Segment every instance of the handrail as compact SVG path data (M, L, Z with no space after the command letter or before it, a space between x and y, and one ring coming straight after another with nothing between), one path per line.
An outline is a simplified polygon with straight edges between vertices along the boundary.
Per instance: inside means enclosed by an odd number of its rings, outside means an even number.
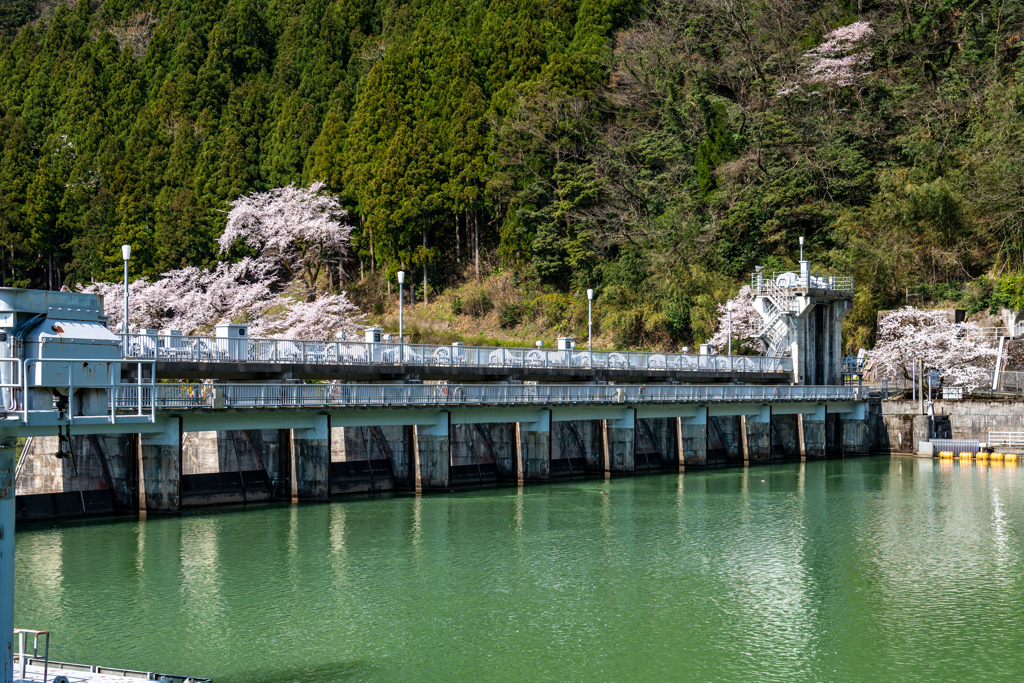
M20 665L20 680L26 681L26 670L29 659L39 659L39 637L44 635L46 640L43 661L44 673L42 683L47 683L49 663L50 632L27 629L20 629L14 628L13 633L18 636L19 647L16 656ZM32 654L26 653L26 647L27 635L33 635Z
M988 446L995 445L1017 447L1024 447L1024 432L1016 431L997 431L988 433Z
M107 383L92 383L78 388L108 390L109 424L116 424L117 409L134 408L138 417L144 417L144 410L148 408L150 422L155 422L156 403L155 360L134 360L133 363L137 365L138 383L121 383L118 374L123 362L107 358L70 359L66 358L29 358L21 360L21 377L22 383L18 388L22 393L21 397L22 405L20 410L23 421L28 422L29 412L40 412L29 410L28 390L40 385L29 385L29 367L34 364L46 363L67 364L69 368L66 387L68 391L69 402L66 417L69 426L75 423L76 418L96 418L100 415L78 416L73 415L73 396L76 389L74 382L74 364L106 364ZM142 369L145 364L151 367L149 383L144 383ZM135 401L122 399L124 388L135 394ZM46 384L44 388L58 388ZM7 386L0 384L0 388Z
M751 286L755 295L765 295L770 283L782 288L812 288L853 293L853 277L836 275L814 268L809 275L804 275L797 271L775 271L769 276L766 272L762 271L751 273Z
M508 384L415 384L399 385L377 384L158 384L155 402L160 409L383 407L501 406L514 405L649 404L679 404L737 402L781 402L860 401L863 397L860 387L837 385L820 386L704 385L604 385L552 384L538 385Z
M559 350L531 348L447 346L419 344L261 339L240 339L198 336L158 336L131 334L122 336L122 357L129 360L144 359L165 362L238 362L264 364L276 364L286 362L335 365L422 366L437 368L477 367L510 369L521 368L555 368L578 369L758 372L792 373L792 361L788 358L757 356L739 356L607 351Z

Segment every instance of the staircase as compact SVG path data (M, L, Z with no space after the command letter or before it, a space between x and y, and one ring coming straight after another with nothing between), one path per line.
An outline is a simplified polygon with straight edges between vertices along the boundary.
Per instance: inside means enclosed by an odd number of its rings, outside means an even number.
M788 316L796 311L796 303L790 289L779 285L773 278L754 275L752 279L752 287L756 296L762 297L764 310L762 315L765 319L762 329L758 336L766 346L765 355L771 357L781 357L788 352L787 344L789 325Z

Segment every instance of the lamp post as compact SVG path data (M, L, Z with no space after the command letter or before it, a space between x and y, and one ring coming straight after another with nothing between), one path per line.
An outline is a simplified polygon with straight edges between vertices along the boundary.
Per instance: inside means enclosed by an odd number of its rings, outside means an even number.
M727 354L731 357L732 326L732 315L733 305L732 301L727 301L728 321L728 349Z
M587 289L588 307L588 352L592 352L592 304L594 293L594 289Z
M804 243L804 237L800 235L799 239L800 251L800 261L802 262L804 259L803 249Z
M403 311L404 289L405 272L400 270L397 275L399 286L399 296L400 312L399 327L400 357L402 350L402 345L404 337L404 320Z
M131 245L126 244L121 246L124 265L124 318L123 331L126 336L129 332L129 263L131 252Z

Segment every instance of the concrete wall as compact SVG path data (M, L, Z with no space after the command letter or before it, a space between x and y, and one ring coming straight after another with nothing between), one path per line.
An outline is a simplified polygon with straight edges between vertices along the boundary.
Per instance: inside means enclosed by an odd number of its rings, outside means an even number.
M801 455L799 425L798 415L773 415L771 419L772 435L772 451L774 460L782 460L799 459Z
M279 445L279 430L238 430L236 431L196 432L187 433L183 438L182 446L183 452L182 475L198 474L264 470L272 477L278 470L277 450Z
M665 418L641 418L636 420L636 449L634 458L637 469L644 469L645 462L649 469L676 466L678 462L676 444L675 419Z
M768 462L772 461L771 440L772 440L770 414L765 420L754 416L740 416L744 461L751 464Z
M514 423L487 423L483 424L452 425L450 435L452 466L486 464L495 464L500 460L508 461L512 458L515 447Z
M398 489L447 490L456 476L460 485L474 479L545 480L557 475L552 460L559 460L557 476L579 473L582 459L588 472L628 473L658 468L736 464L765 462L787 458L861 455L870 452L907 452L946 422L951 436L986 440L988 430L1024 431L1024 404L993 402L938 402L938 411L953 411L932 421L904 413L917 410L913 402L874 403L863 421L829 413L824 421L789 415L771 415L767 409L750 417L697 415L686 418L636 418L635 410L627 408L620 419L552 423L546 410L539 422L450 425L447 416L438 425L331 428L326 414L314 429L207 432L74 438L78 476L74 475L71 461L55 459L56 437L33 440L17 483L17 496L115 490L117 508L173 512L189 506L272 499L325 500L332 494ZM451 473L451 466L477 469Z
M584 458L586 471L595 472L602 471L602 426L600 420L586 420L582 421L560 422L552 422L551 449L551 459Z
M935 421L919 414L918 404L913 401L881 401L879 418L869 419L869 425L876 429L872 436L873 448L880 453L916 453L917 442L929 439L934 432L947 432L936 435L956 439L975 439L987 443L991 431L1024 431L1024 402L1015 401L979 400L949 401L934 401Z
M133 440L135 435L72 436L72 447L75 456L74 460L56 458L58 437L34 437L23 456L24 460L16 482L16 496L78 491L113 490L115 503L120 508L131 508L134 503L132 496L135 484L132 458L134 453Z
M732 464L741 464L743 460L743 448L740 416L713 416L708 418L707 451L707 463L711 465Z
M412 446L412 426L382 426L378 427L346 427L331 428L331 462L349 462L371 460L386 460L390 462L396 485L400 488L411 488L413 484L411 476Z

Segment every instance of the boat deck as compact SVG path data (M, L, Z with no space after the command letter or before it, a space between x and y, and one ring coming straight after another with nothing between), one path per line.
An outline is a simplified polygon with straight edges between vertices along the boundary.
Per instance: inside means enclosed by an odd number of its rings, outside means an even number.
M171 675L106 667L71 664L51 661L46 672L46 683L54 683L58 676L62 676L70 683L136 683L140 680L165 681L169 683L211 683L210 679L177 675ZM25 676L21 676L21 666L16 656L14 666L14 683L44 683L44 668L41 660L30 659L25 668Z

